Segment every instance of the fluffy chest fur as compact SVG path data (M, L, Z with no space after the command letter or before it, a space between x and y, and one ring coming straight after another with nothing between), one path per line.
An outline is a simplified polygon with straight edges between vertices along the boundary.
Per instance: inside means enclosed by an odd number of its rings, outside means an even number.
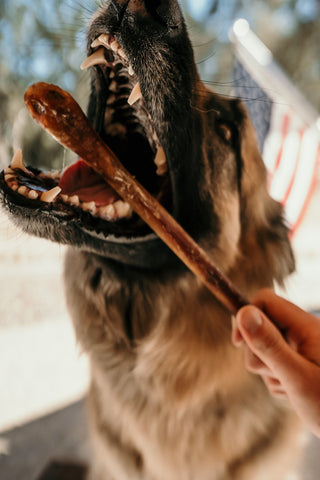
M210 480L227 479L268 479L271 471L282 476L289 467L285 461L290 459L287 442L297 426L295 419L267 396L264 386L260 379L247 373L244 368L241 353L230 344L230 317L206 289L189 273L154 275L127 271L90 255L70 251L66 263L66 276L67 298L78 337L85 350L90 353L92 378L89 399L90 422L93 435L95 458L93 463L92 478L117 479L161 480L192 479ZM274 464L274 457L282 459L280 465ZM291 447L297 446L294 436L290 442Z

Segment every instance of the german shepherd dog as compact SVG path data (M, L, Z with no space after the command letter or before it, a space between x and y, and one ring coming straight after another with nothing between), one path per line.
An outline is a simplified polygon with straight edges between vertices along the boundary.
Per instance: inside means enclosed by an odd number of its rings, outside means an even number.
M285 480L295 462L299 424L286 406L271 398L260 378L246 372L241 353L231 343L231 316L106 183L80 160L58 177L24 165L17 154L10 168L1 174L2 203L10 216L25 232L70 246L65 263L66 296L78 339L91 361L91 382L88 402L93 451L89 480ZM281 282L295 268L280 205L267 194L266 171L257 147L256 136L245 109L238 99L223 98L205 87L199 78L185 24L177 0L109 0L93 15L88 30L88 58L83 67L91 69L91 94L87 111L91 123L128 169L171 213L209 254L213 260L249 298L262 287L272 287L274 282Z

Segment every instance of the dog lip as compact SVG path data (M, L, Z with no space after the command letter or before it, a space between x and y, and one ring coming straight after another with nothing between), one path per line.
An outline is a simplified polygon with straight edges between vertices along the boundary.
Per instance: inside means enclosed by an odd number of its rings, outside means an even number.
M136 237L116 236L113 234L101 232L102 233L98 233L94 231L88 230L82 226L82 230L87 233L94 237L103 240L107 239L109 243L110 242L118 244L131 245L148 243L149 241L160 240L155 233L151 233L144 236Z

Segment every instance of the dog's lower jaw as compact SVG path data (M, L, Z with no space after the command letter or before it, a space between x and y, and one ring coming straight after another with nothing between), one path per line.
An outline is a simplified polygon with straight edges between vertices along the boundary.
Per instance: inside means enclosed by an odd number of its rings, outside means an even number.
M90 425L94 446L93 466L90 480L190 480L284 480L296 441L293 433L296 426L294 418L267 395L263 383L244 370L241 353L230 344L230 317L190 273L175 274L168 272L149 274L109 265L99 257L70 250L67 259L66 270L67 298L79 341L90 356L92 377L89 399Z

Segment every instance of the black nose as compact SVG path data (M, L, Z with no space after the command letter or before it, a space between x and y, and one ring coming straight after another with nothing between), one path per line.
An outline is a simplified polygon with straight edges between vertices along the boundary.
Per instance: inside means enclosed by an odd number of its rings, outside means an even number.
M182 19L182 14L179 6L177 0L145 0L146 9L151 12L153 11L158 18L163 22L169 26L179 25Z
M109 7L113 9L119 20L122 18L127 9L130 14L139 13L143 15L150 16L154 19L170 27L178 26L182 20L182 14L179 6L177 0L110 0Z
M120 21L124 14L130 1L131 0L109 0L109 5L108 5L110 13L117 16L118 20Z

